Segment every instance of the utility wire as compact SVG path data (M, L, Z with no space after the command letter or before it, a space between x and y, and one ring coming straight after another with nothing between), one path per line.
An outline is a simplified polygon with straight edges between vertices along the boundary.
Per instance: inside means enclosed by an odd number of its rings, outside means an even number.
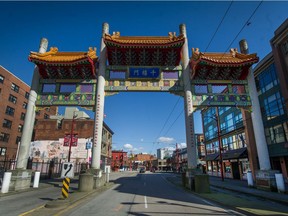
M206 52L214 38L219 29L223 22L227 14L230 9L233 2L233 0L230 2L230 4L225 13L223 17L222 18L222 19L219 24L211 39L206 48L204 52Z
M263 0L262 0L255 9L249 18L244 24L240 31L238 33L234 38L233 40L229 45L223 54L220 59L221 60L222 58L229 49L234 42L240 34L245 27L250 25L251 23L250 21L251 19L254 15L260 6L263 2Z
M177 104L179 103L180 99L180 97L179 97L174 106L168 117L165 122L163 126L158 135L158 138L160 136L165 127L168 122L168 121L170 118L175 109Z
M230 44L223 54L221 58L223 57L225 53L229 50L230 47L234 42L243 30L244 28L250 24L250 21L253 16L256 12L262 3L264 1L262 0L258 5L249 18L245 23L241 29ZM210 45L219 29L223 22L223 21L225 18L232 5L233 1L234 0L232 0L223 17L217 28L212 37L205 51L206 53L206 51ZM161 132L162 132L168 121L171 116L171 115L174 110L180 99L180 97L174 106L170 114L160 132L159 135L160 137ZM168 130L166 132L164 136L166 136L175 123L183 112L184 112L184 108L181 112L170 126ZM188 82L187 80L185 84L184 82L184 89ZM154 142L153 145L154 147Z
M174 121L166 132L164 136L167 135L170 130L175 123L182 114L184 111L185 110L182 110Z
M213 35L210 41L205 50L205 53L206 51L210 45L219 29L228 12L230 9L233 2L233 0L232 0L223 17L222 18L222 19ZM180 97L179 98L173 108L171 112L165 122L162 128L159 133L158 137L160 136L167 123L171 116L177 104L179 103ZM171 125L167 131L165 135L168 133L168 132L172 127L176 121L180 116L180 114L174 121ZM185 84L184 82L184 89L185 87L188 83L188 82L187 80ZM183 110L182 110L181 114L185 111ZM153 144L154 146L154 143Z

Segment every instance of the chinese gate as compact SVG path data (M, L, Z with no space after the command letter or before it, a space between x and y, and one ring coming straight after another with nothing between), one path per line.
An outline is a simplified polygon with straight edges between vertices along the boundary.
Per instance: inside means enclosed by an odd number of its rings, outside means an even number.
M120 92L139 91L168 92L184 98L187 149L188 155L188 168L195 168L197 164L196 147L194 140L193 112L198 109L214 106L222 106L251 107L251 99L248 88L248 76L251 65L258 61L256 54L248 54L240 53L235 49L231 49L229 53L202 53L197 49L192 49L192 57L189 58L187 34L185 25L180 25L180 33L177 37L175 33L169 33L168 36L158 37L153 36L149 37L122 36L117 32L110 35L108 23L104 23L100 50L100 57L96 56L96 48L89 48L87 52L59 52L57 48L53 47L47 53L48 40L42 39L39 52L31 52L28 59L36 65L33 79L21 142L19 158L17 168L26 168L26 161L32 134L32 126L35 118L34 107L65 106L82 106L95 111L94 140L92 151L92 168L100 170L101 144L105 97Z

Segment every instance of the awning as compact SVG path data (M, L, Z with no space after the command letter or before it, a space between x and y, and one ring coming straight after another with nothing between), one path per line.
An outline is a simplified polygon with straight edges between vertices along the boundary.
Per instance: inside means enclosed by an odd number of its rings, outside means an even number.
M228 151L224 153L222 153L222 158L223 160L234 159L243 158L248 157L247 150L247 148L240 148L242 149L237 149Z
M216 159L219 155L219 153L216 153L207 155L206 156L203 160L208 161L212 161L216 160Z

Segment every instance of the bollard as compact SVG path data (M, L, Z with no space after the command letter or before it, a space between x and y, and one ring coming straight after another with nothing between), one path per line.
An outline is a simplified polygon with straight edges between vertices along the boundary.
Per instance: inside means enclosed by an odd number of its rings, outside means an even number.
M40 171L36 171L34 176L33 187L34 188L38 188L39 186L40 175Z
M67 177L63 179L62 194L62 195L64 199L68 198L69 190L70 178Z
M106 171L106 181L108 184L109 180L109 168L107 166Z
M5 172L4 174L2 186L1 191L1 193L8 193L9 189L10 182L12 174L12 172Z
M277 188L279 193L282 193L280 192L284 193L285 191L285 186L283 176L280 172L279 174L275 174Z
M249 171L247 173L247 179L248 185L249 187L253 187L253 178L252 173L253 172Z

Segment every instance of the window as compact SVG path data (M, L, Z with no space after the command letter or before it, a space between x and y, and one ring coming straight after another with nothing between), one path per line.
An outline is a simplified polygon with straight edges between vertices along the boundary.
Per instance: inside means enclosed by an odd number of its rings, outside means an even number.
M21 113L20 119L23 120L25 119L25 113Z
M7 148L3 147L0 147L0 156L5 156L6 154L6 152Z
M278 116L284 115L284 112L282 98L280 95L279 91L275 93L264 99L264 109L262 110L263 114L263 117L267 119L264 120L270 120Z
M80 86L80 92L87 93L85 92L92 93L93 91L93 85L91 84L83 84L81 85Z
M27 109L27 103L25 101L22 106L23 109Z
M21 137L17 136L16 138L16 142L14 142L18 145L21 140Z
M9 140L10 135L6 133L2 133L1 131L0 136L0 141L6 142L10 141Z
M49 115L45 114L44 115L44 119L49 119Z
M28 99L29 97L29 92L25 92L25 98Z
M269 128L267 128L265 129L265 133L267 142L267 144L273 144L282 143L287 141L287 127L286 129L285 125L280 124Z
M287 55L288 53L288 42L287 40L284 44L283 42L283 50L285 55Z
M4 76L0 75L0 83L3 83L4 81Z
M14 116L15 110L14 108L7 106L5 114L6 113L7 115Z
M55 92L56 88L56 85L54 84L43 84L42 88L42 92L45 93L50 93Z
M258 94L260 95L266 92L273 87L279 85L279 81L277 76L276 73L275 64L272 64L268 67L260 74L255 78L256 86Z
M23 130L23 125L19 124L18 128L18 132L22 132Z
M13 103L16 104L17 100L17 97L13 96L14 95L10 94L8 100Z
M76 84L61 84L60 87L60 92L63 93L68 93L75 92L76 90Z
M3 125L2 126L6 128L11 128L12 126L12 121L5 119L4 118Z
M11 88L12 90L18 93L19 91L19 86L15 85L17 84L12 83Z

